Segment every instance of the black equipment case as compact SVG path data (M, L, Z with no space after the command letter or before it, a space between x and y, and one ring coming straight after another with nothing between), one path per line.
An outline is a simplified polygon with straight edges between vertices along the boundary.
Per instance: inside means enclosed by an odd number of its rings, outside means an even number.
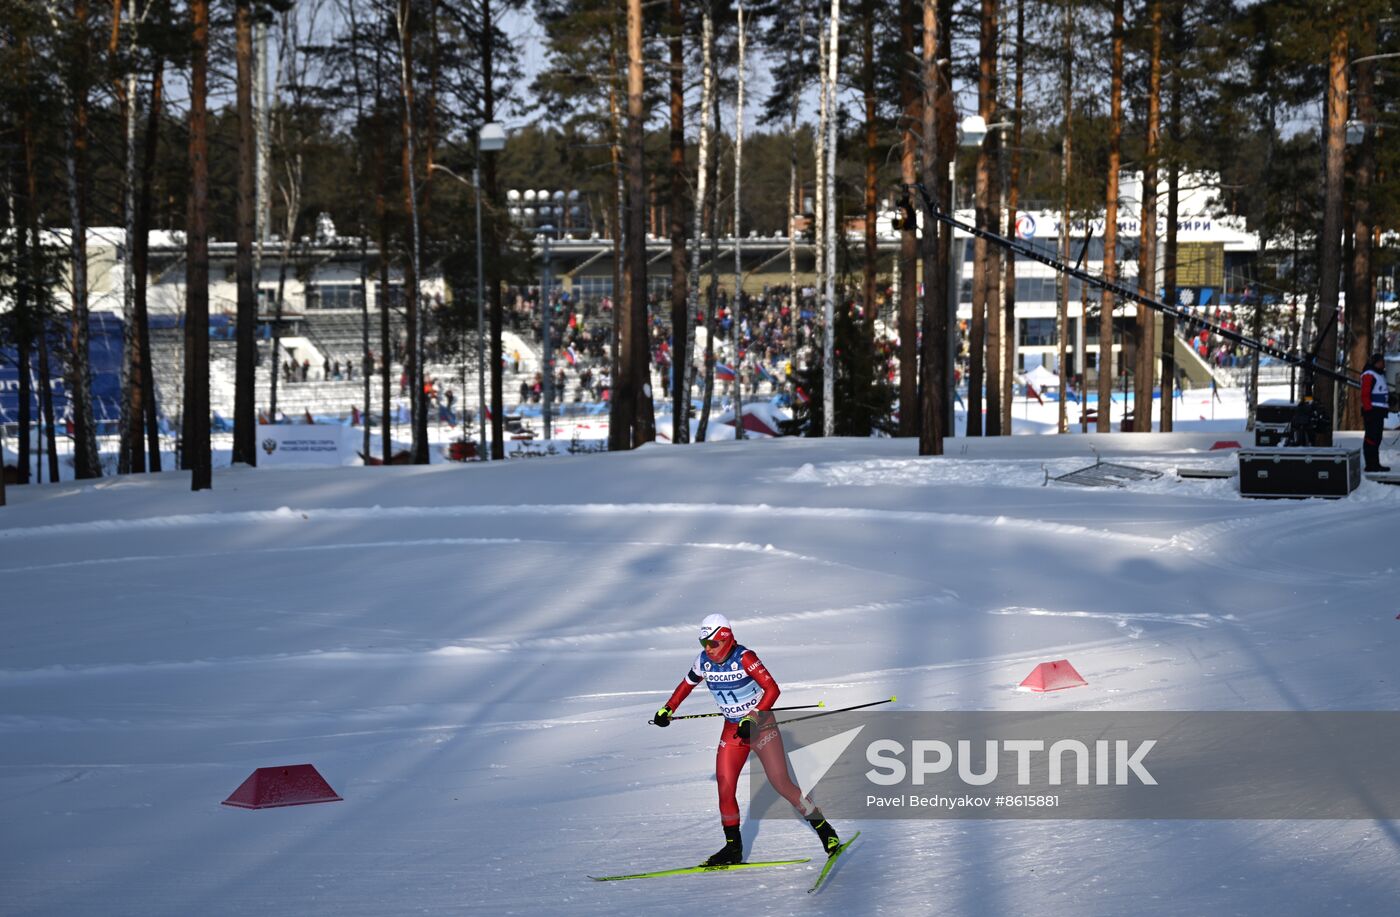
M1362 476L1359 450L1340 448L1307 448L1299 447L1259 448L1239 450L1239 488L1242 496L1268 498L1300 498L1311 497L1344 498L1357 488Z

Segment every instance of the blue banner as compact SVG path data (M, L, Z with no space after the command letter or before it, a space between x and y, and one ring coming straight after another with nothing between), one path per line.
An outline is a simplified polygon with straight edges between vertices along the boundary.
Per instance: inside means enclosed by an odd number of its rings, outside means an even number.
M119 316L112 313L92 313L89 318L89 351L94 417L100 433L115 432L121 411L121 376L123 356L123 324ZM0 423L17 424L19 419L20 385L17 347L0 347ZM69 415L69 402L65 376L67 369L62 348L67 326L52 324L50 330L50 371L56 421ZM38 355L36 346L30 355L30 416L37 425L39 415Z

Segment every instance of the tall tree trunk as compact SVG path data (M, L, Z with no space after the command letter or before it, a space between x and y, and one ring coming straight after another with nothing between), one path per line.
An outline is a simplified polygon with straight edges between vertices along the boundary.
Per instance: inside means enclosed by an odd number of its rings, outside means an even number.
M877 275L879 255L876 239L878 163L878 136L876 82L875 78L874 21L876 14L876 0L863 0L862 16L863 36L863 66L862 75L865 110L864 261L863 307L867 338L873 343L877 306L876 299Z
M1070 182L1072 172L1073 78L1073 0L1065 0L1063 27L1062 62L1062 79L1063 133L1061 164L1061 213L1059 235L1060 261L1069 264L1071 256L1070 242L1072 222ZM1057 433L1068 433L1067 399L1070 377L1067 364L1069 277L1061 272L1057 277L1057 313L1056 318L1057 362L1056 372L1060 379L1060 389L1057 400Z
M1114 0L1112 34L1112 55L1110 85L1110 112L1104 242L1103 277L1109 283L1116 283L1118 275L1117 254L1118 236L1119 174L1121 162L1124 24L1124 0ZM1101 291L1097 393L1098 403L1096 430L1101 433L1110 432L1113 386L1115 381L1113 352L1115 297L1111 291Z
M731 330L733 342L735 433L736 440L746 439L743 424L743 350L742 317L743 296L742 285L742 231L741 227L744 123L743 116L746 69L746 28L743 0L739 0L737 7L738 51L737 74L737 91L735 115L734 184L734 295L730 310Z
M503 305L500 279L498 275L499 247L495 220L488 217L485 236L487 261L487 285L490 301L490 341L492 460L504 460L504 413L502 336L503 332ZM490 0L481 0L482 37L481 60L484 123L495 121L494 63L495 59L494 37L495 29ZM482 171L486 199L494 203L497 199L497 152L483 154Z
M372 374L369 370L371 354L370 343L369 280L369 228L363 203L356 207L357 234L359 238L359 281L361 304L362 351L361 356L363 423L361 454L367 463L372 453ZM355 100L355 141L355 163L357 180L364 182L370 178L365 161L366 131L368 126L364 108L365 93L360 68L360 30L355 1L351 0L344 7L349 18L353 85ZM466 404L465 393L466 378L463 374L463 403ZM277 370L277 361L274 356L274 374ZM381 167L375 177L383 177ZM381 156L376 155L376 163L382 162ZM464 421L463 430L464 436L467 428Z
M919 455L942 455L945 426L946 379L948 370L947 270L950 233L925 212L920 242L923 262L924 295L919 442ZM923 26L921 53L921 147L923 184L937 196L939 207L947 205L949 187L943 146L938 137L939 107L952 88L944 83L937 56L941 35L938 0L922 0Z
M818 294L825 289L825 276L828 269L825 259L825 224L827 216L826 193L826 167L827 121L830 111L830 95L827 76L828 26L819 21L818 51L819 99L817 129L814 146L814 184L813 240L816 283Z
M393 453L392 427L393 421L392 369L393 357L392 343L389 244L389 212L387 196L387 164L382 146L376 145L376 186L375 213L378 230L378 259L379 291L376 302L380 313L381 431L381 458L385 466L391 462ZM500 412L496 411L492 417L500 417ZM499 371L499 359L495 365Z
M209 29L209 0L191 0L191 15L193 28L189 123L189 156L191 177L186 256L186 390L184 400L185 428L188 432L182 446L183 463L192 473L192 490L212 489L212 461L210 441L208 239L207 226L209 173L208 164L207 86Z
M19 434L18 453L21 484L30 484L33 471L31 452L31 402L35 395L32 383L31 351L36 343L41 343L44 315L47 305L41 290L37 261L42 253L38 245L37 178L35 141L30 108L26 105L19 114L20 142L23 154L25 183L23 193L17 195L21 219L16 232L19 277L16 286L17 336L19 385Z
M899 437L915 437L918 432L918 286L917 279L918 235L917 224L902 231L898 267L900 284L898 309L900 389ZM902 115L901 126L901 181L907 188L917 181L918 126L923 116L912 61L901 60L899 64ZM900 0L900 48L913 50L917 6L913 0ZM933 222L925 217L921 220L928 227ZM915 203L916 209L922 213L922 203Z
M140 167L140 191L136 202L132 262L134 289L134 320L137 326L137 353L132 356L133 378L130 388L131 403L128 408L128 417L132 425L129 435L132 441L131 472L145 471L141 443L143 424L151 472L162 471L157 404L155 394L147 299L149 239L156 158L161 117L164 63L159 57L155 64Z
M622 77L618 47L621 38L615 32L609 52L610 73L609 84L609 110L613 134L611 155L616 187L616 231L614 235L614 292L611 359L612 393L609 426L609 450L625 451L633 447L632 435L635 419L636 397L633 389L630 309L633 299L631 292L630 257L627 248L630 224L627 213L627 190L623 164L626 146L619 93ZM627 25L630 29L631 8L629 0Z
M100 477L102 469L98 452L92 398L89 345L88 269L86 242L88 190L87 160L88 138L87 90L89 61L86 41L80 38L77 53L71 67L72 78L68 86L71 107L67 156L67 176L71 224L72 308L68 358L67 389L74 433L73 454L75 477L81 479ZM75 0L73 11L76 28L80 33L86 30L89 21L87 0Z
M1184 35L1184 5L1175 5L1172 18L1172 69L1168 108L1168 193L1164 263L1164 299L1170 305L1177 305L1178 235L1178 221L1180 202L1181 100L1181 71ZM1174 417L1175 352L1175 317L1165 313L1162 318L1160 419L1160 432L1172 432Z
M691 266L689 282L689 314L695 314L699 311L700 273L705 237L704 217L707 209L711 138L710 121L713 87L713 66L712 61L713 25L710 4L705 3L702 14L702 96L699 114L698 160L693 223L695 242L691 257ZM713 333L712 320L707 317L704 324L707 340L706 355L707 377L709 356L713 352L709 341ZM708 418L708 400L706 400L701 428L697 433L697 441L703 441L703 428ZM688 372L677 378L686 383L686 404L689 405ZM685 435L689 436L688 409Z
M1355 157L1353 184L1353 240L1352 261L1347 292L1347 315L1348 340L1347 367L1358 375L1363 371L1372 348L1372 334L1375 316L1375 271L1373 260L1374 219L1371 200L1376 168L1376 146L1375 61L1362 60L1355 65L1355 115L1365 133ZM1345 405L1340 429L1357 430L1362 428L1360 401L1355 390L1343 390ZM1374 43L1376 25L1374 19L1367 19L1362 25L1359 45L1363 56L1370 56Z
M253 60L253 12L251 0L235 0L236 59L236 102L238 125L238 166L236 200L236 274L237 296L234 424L232 461L253 466L257 465L255 387L257 306L253 262L256 187L255 182L256 150L256 134L252 104Z
M627 252L630 306L628 310L630 353L627 371L631 378L631 395L634 399L632 439L632 448L655 440L654 406L650 378L650 326L648 304L646 237L647 210L644 135L646 117L644 91L643 25L641 0L628 0L628 163L629 199Z
M689 442L689 395L687 382L689 319L686 261L685 212L684 67L683 37L685 21L682 0L670 0L670 156L671 176L669 221L672 247L670 390L672 398L672 443L683 444Z
M1337 335L1335 317L1338 308L1345 171L1345 128L1348 108L1347 87L1348 24L1346 15L1340 13L1332 22L1325 96L1325 176L1323 218L1319 246L1319 300L1314 328L1318 329L1320 346L1315 350L1321 360L1330 362L1336 359ZM1332 424L1317 440L1317 445L1330 446L1336 419L1334 381L1320 374L1314 380L1313 398L1332 418Z
M1007 205L1008 217L1007 236L1015 237L1020 197L1024 88L1024 0L1016 0L1015 76L1014 105L1012 114L1013 136ZM1012 386L1018 366L1018 329L1016 317L1016 259L1014 253L1009 253L1005 259L1003 289L1003 352L1004 374L1002 409L1002 433L1009 436L1012 432Z
M708 423L714 399L715 367L715 337L717 307L720 294L718 271L718 240L720 229L720 217L719 212L722 171L719 153L717 147L712 156L713 177L710 184L712 189L709 205L710 276L705 323L707 329L704 378L701 415L697 430L697 442L703 442L708 432ZM720 122L719 93L716 89L711 95L711 118L717 133Z
M137 462L144 470L144 460L140 432L140 402L141 354L134 310L133 252L135 240L135 186L137 178L136 145L138 110L137 99L138 89L137 71L133 65L114 79L114 93L118 101L123 125L123 166L122 199L123 238L122 253L123 298L122 302L124 359L122 365L118 474L130 473ZM112 27L109 55L115 57L119 49L122 0L113 0ZM135 2L126 7L129 40L134 48L137 32ZM130 413L134 405L136 410L134 418ZM133 451L139 458L133 462Z
M826 123L826 169L825 173L827 214L824 229L825 260L826 266L824 300L823 377L824 435L829 437L835 434L835 382L836 368L834 358L835 329L836 227L839 216L835 198L835 184L837 133L839 117L838 89L840 0L831 0L830 46L827 57L828 107Z
M406 331L407 341L405 371L409 384L412 437L411 454L413 464L428 464L426 401L423 389L419 326L421 319L419 286L421 249L415 145L416 131L414 110L412 8L409 0L396 0L396 15L400 49L400 81L403 111L402 116L402 163L405 218L409 221L409 250L404 269L404 296L406 307Z
M18 429L19 439L17 446L19 484L30 483L32 468L30 444L32 423L31 406L34 395L31 377L31 352L33 345L32 329L35 319L29 310L39 311L37 304L31 306L32 266L30 261L28 220L26 215L18 223L15 231L17 254L15 296L16 339L18 382ZM21 210L28 210L29 200L19 203ZM3 476L3 454L0 454L0 476Z
M982 259L982 309L974 308L974 317L984 316L984 347L974 349L974 360L986 355L984 377L986 409L985 431L987 435L1001 435L1001 310L1000 297L1002 281L1000 248L986 243ZM997 0L982 0L981 39L979 70L979 112L988 125L998 120L999 83L997 70L999 13ZM999 130L984 137L978 156L979 214L986 229L1002 233L1000 165L1002 132Z
M1148 79L1147 117L1142 186L1142 205L1140 223L1138 286L1140 295L1151 298L1156 294L1158 192L1158 171L1161 89L1162 17L1161 0L1149 0L1149 17L1151 34ZM1137 307L1134 406L1134 432L1151 432L1153 428L1153 396L1156 367L1154 339L1155 335L1155 312L1140 303Z

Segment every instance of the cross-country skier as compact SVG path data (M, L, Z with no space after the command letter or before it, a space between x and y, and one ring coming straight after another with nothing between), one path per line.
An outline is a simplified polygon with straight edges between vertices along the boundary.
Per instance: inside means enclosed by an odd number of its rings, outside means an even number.
M726 616L712 613L703 620L699 634L702 651L664 706L657 711L652 722L661 727L668 726L675 711L696 686L705 682L725 719L716 756L716 770L721 820L726 840L725 846L702 865L711 866L741 864L743 856L739 809L736 795L737 781L751 750L756 752L770 784L817 833L829 856L840 848L838 834L790 778L781 736L770 710L778 699L781 689L754 652L736 642Z

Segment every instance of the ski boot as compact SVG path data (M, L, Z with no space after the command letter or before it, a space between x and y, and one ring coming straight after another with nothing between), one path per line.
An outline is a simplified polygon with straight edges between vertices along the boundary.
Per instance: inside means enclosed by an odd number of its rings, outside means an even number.
M818 835L828 856L834 855L840 846L839 836L832 826L819 813L808 819L808 823Z
M742 839L739 826L724 826L726 841L725 846L706 860L702 865L707 867L737 865L743 862Z

